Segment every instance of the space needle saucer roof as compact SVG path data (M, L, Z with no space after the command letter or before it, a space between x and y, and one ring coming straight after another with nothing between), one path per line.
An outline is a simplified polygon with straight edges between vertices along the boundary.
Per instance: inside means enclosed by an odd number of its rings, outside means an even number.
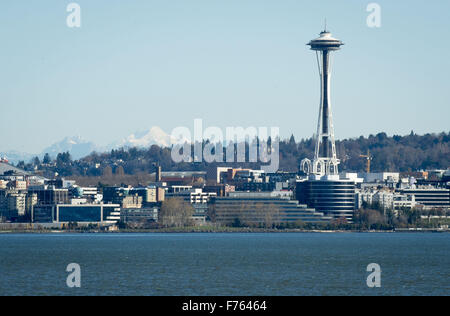
M345 44L341 41L333 37L332 36L330 32L325 30L321 32L319 37L315 39L310 41L307 45L311 46L311 49L314 50L322 51L327 50L339 50L341 45Z

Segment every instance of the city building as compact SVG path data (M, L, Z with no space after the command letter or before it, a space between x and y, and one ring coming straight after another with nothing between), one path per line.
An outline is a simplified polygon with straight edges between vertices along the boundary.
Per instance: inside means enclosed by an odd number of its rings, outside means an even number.
M25 190L7 189L0 189L0 216L3 220L16 222L17 221L25 221L29 218L33 208L37 203L37 195L29 193Z
M366 203L365 208L372 208L377 206L383 209L384 211L389 210L398 210L404 208L409 209L413 209L417 204L413 195L408 195L402 194L385 188L379 189L381 190L376 189L362 190L358 192L357 191L358 208L362 208Z
M156 203L163 202L165 197L165 191L163 188L155 186L148 186L150 187L140 188L135 188L131 190L130 189L130 194L137 194L137 195L142 197L144 206L149 205Z
M240 191L259 192L270 192L275 190L276 188L276 183L272 182L240 182L235 185L235 186L236 191Z
M179 197L192 204L207 204L209 201L211 197L213 197L217 196L217 194L213 192L205 192L201 189L197 188L194 189L184 190L166 194L166 197L169 198Z
M11 190L12 189L20 191L26 191L27 189L27 182L22 180L15 180L8 182L8 185Z
M154 206L156 207L143 208L139 209L122 209L120 213L120 218L121 222L126 223L132 223L153 222L157 222L160 209L158 206Z
M47 180L46 183L49 186L53 186L58 189L68 189L74 186L76 182L77 181L71 180L67 180L63 178L56 178L58 179Z
M90 224L97 224L107 226L116 224L120 219L120 205L116 204L96 204L74 205L56 204L58 205L39 205L35 206L32 216L32 221L35 223L50 223L63 224L74 223L87 225Z
M331 178L325 179L322 178L317 180L310 179L303 181L298 181L296 188L296 197L299 203L308 205L308 207L316 209L316 210L334 218L345 217L348 221L352 220L354 211L357 209L355 184L352 180L329 179Z
M69 191L69 198L71 202L71 204L82 204L97 203L101 203L103 199L103 195L98 193L98 188L94 187L78 187L80 186L73 185L68 189Z
M193 186L191 185L171 185L167 187L167 193L172 194L174 194L185 191L189 191L192 190Z
M161 172L161 182L165 182L169 185L189 185L198 182L204 181L206 178L207 173L203 171L174 171L172 172Z
M309 223L323 223L331 221L331 217L327 217L322 213L315 210L304 205L299 204L298 201L287 199L268 192L236 192L226 197L217 197L212 199L212 208L214 211L214 220L223 225L232 225L236 223L241 223L247 225L263 225L270 226L274 224L302 222Z
M9 193L7 198L8 202L8 209L10 212L14 212L19 216L24 216L26 211L26 193L22 193L15 191L17 192L13 192Z
M36 194L38 202L38 204L44 205L69 204L69 193L68 189L58 189L53 186L43 185L45 186L29 187L27 191L31 194Z
M439 188L429 187L421 187L417 188L404 189L400 190L401 194L410 196L414 196L416 204L422 206L426 209L440 208L445 209L450 209L450 189Z
M228 175L228 169L229 171L230 167L221 167L211 166L213 167L209 167L206 176L208 181L210 181L213 183L219 184L220 183L224 183L222 180L222 179L227 177Z
M142 208L143 202L143 197L136 194L137 195L131 195L123 196L120 201L121 208L123 209L138 208Z
M397 184L400 180L400 173L392 172L381 172L379 173L367 173L363 174L364 180L365 182L370 183L383 183L387 181L391 181Z

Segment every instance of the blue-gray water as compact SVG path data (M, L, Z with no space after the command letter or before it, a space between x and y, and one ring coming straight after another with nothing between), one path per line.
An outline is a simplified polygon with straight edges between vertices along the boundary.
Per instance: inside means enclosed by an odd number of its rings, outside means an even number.
M0 235L0 295L215 295L228 296L239 295L446 295L450 295L450 234L430 233L375 233L371 234L357 233L316 234L312 233L270 233L266 234L53 234L44 235L18 234ZM81 288L68 288L66 284L67 273L66 268L69 263L78 263L81 267ZM367 288L366 281L369 274L366 270L368 263L378 263L381 267L381 288Z

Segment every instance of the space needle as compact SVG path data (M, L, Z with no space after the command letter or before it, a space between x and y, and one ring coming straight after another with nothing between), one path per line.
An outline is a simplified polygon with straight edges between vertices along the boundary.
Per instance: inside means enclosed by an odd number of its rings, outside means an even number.
M341 178L338 170L339 160L337 159L331 109L330 96L331 52L339 50L343 43L339 40L333 37L329 31L325 28L318 38L310 41L307 45L316 53L317 60L321 82L321 93L318 124L316 137L315 152L313 160L303 159L301 163L301 169L307 174L307 178L297 180L296 185L296 198L300 204L304 204L334 218L344 218L350 222L353 217L353 213L356 208L355 197L355 180L348 178L345 175Z
M311 41L307 44L316 54L321 82L321 93L319 115L316 138L315 153L313 161L306 159L302 160L301 164L301 168L305 173L319 176L332 175L337 175L339 162L336 155L336 151L330 99L331 56L331 52L339 50L344 43L332 36L325 26L325 30L321 32L319 37Z

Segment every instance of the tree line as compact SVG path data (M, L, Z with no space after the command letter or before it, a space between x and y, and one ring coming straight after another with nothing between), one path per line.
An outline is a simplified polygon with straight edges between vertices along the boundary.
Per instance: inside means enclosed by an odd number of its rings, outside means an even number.
M450 165L450 132L446 133L418 135L412 131L408 136L389 136L384 132L366 137L353 138L336 141L337 156L341 161L340 170L345 170L351 172L364 172L366 167L366 159L360 156L369 150L371 154L371 172L378 172L384 171L397 172L416 171L430 169L447 169ZM154 173L156 164L166 171L205 171L208 167L222 164L201 162L189 163L175 163L171 157L171 148L153 145L148 148L126 148L114 149L109 152L103 153L94 152L86 157L74 161L68 152L58 154L53 160L47 153L42 161L37 156L28 163L21 161L16 166L31 171L39 171L52 174L56 173L61 176L92 176L96 177L127 174L132 175L146 173ZM302 139L297 142L293 136L279 142L280 170L297 173L301 159L313 157L315 142L313 138ZM255 163L230 163L231 167L259 168L261 164Z

